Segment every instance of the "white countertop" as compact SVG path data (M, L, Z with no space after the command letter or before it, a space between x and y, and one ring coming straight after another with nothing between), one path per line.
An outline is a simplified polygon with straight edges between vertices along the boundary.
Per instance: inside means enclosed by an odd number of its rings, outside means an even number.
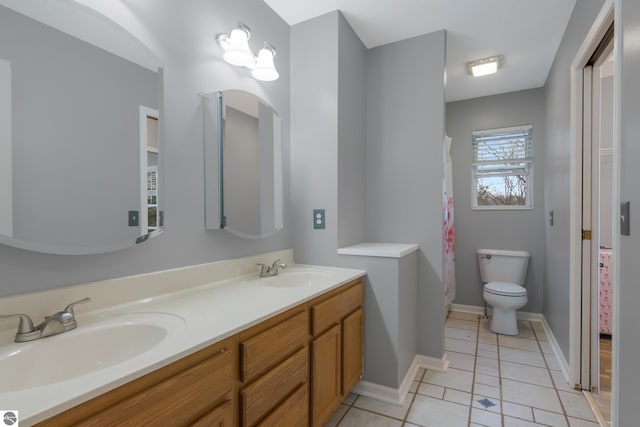
M338 250L338 254L343 255L367 256L376 257L380 257L401 258L419 249L419 244L413 244L381 243L362 243L356 245L340 248Z
M162 313L182 319L180 330L171 333L153 348L116 365L52 384L23 390L0 393L0 410L18 410L20 419L24 426L34 424L126 383L241 331L357 278L364 276L365 271L335 268L299 265L293 264L279 274L281 278L314 277L299 286L270 286L253 274L227 279L106 308L90 313L77 315L78 329L60 335L72 334L82 330L83 324L89 325L102 319L148 313ZM29 343L11 343L13 331L0 333L0 356ZM81 358L83 354L69 354L65 361L47 360L47 355L43 355L43 362L52 363L51 369L56 369L55 363L74 363L74 359ZM56 340L55 336L43 340Z

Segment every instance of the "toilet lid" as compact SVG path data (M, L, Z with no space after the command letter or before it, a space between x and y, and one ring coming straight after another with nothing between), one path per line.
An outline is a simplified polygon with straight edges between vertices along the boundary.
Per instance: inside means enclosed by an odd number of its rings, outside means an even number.
M500 282L489 282L483 287L487 292L498 295L509 296L527 296L527 290L522 286L518 285L514 283Z

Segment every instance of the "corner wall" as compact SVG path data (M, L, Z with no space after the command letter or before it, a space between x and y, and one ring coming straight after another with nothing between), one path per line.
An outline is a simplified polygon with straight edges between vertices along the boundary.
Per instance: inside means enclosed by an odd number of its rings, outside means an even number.
M544 186L545 164L544 160L545 133L544 90L540 88L461 101L451 102L446 105L447 133L452 139L453 183L454 210L455 220L456 296L455 303L483 307L484 302L476 252L480 248L528 251L531 255L526 280L528 303L521 311L542 313L543 304L544 236L541 232L546 221L544 203ZM514 126L526 124L533 125L533 210L472 210L472 131Z
M570 290L569 278L570 274L570 195L569 190L570 174L570 66L593 23L603 5L604 0L579 0L576 4L545 85L545 100L546 122L544 204L545 212L554 211L554 226L545 225L544 297L543 312L560 346L566 360L569 360L569 312Z

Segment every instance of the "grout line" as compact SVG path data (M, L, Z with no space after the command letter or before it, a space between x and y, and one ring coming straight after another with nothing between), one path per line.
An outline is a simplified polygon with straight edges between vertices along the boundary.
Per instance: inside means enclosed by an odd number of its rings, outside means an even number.
M500 405L500 414L501 424L504 425L505 423L505 418L503 405L504 395L503 397L502 384L501 362L500 355L500 335L496 333L496 342L498 361L498 373L499 383Z
M480 316L478 315L476 322L476 344L474 356L474 367L472 377L472 382L470 394L471 394L468 415L468 419L467 426L469 427L471 425L474 394L477 363L477 356L479 344L480 322Z

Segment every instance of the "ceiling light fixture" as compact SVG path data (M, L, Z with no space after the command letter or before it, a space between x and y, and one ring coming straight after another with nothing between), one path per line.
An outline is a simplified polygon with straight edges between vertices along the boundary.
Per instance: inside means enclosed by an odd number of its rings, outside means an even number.
M505 58L501 55L491 57L472 61L466 63L467 70L469 74L475 77L485 76L496 73L498 69L502 66L504 59Z
M223 58L227 63L248 68L252 70L252 76L258 80L265 81L273 81L279 79L279 74L274 65L274 58L276 54L276 48L267 42L264 43L264 47L259 52L257 58L253 53L249 47L248 42L251 36L251 32L248 26L241 24L237 28L231 31L230 35L224 34L217 35L217 40L224 51Z

